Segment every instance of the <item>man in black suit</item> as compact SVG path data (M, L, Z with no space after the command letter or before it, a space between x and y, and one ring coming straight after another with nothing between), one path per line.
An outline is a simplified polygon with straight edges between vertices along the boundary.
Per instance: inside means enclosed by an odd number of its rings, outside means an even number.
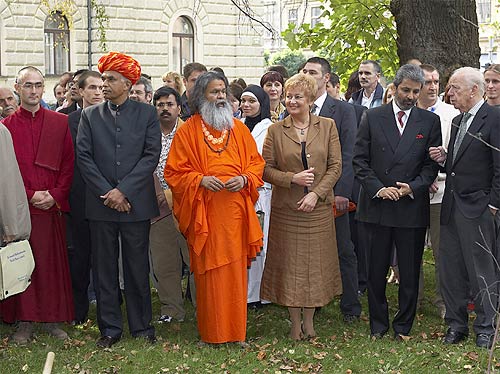
M352 105L333 98L327 94L326 85L330 78L331 66L325 58L313 57L308 59L302 70L302 74L309 74L316 80L318 87L316 98L311 112L320 116L331 118L335 121L342 150L342 174L334 188L336 210L340 216L335 217L336 234L343 291L340 304L344 322L351 323L359 319L361 308L358 296L357 259L351 239L348 208L353 186L354 176L352 165L352 153L356 135L357 127L355 111Z
M71 103L70 105L59 110L59 112L68 115L73 112L77 110L82 108L83 104L82 102L82 98L79 92L79 88L78 83L80 76L89 69L80 69L74 73L72 79L68 81L67 85L70 92Z
M161 148L161 135L156 111L153 106L130 100L128 94L131 87L140 77L140 66L132 57L111 51L100 58L98 67L102 74L104 98L108 101L83 109L77 137L77 155L81 173L86 185L86 215L89 220L91 236L93 277L97 300L97 317L101 336L97 343L98 348L110 347L120 339L123 332L118 273L119 237L121 241L125 299L130 333L135 338L145 338L150 342L156 341L154 329L151 325L152 309L149 282L149 241L150 219L159 215L153 177L153 173L157 165Z
M69 197L70 211L67 217L68 245L68 258L71 276L75 311L75 324L81 324L86 322L89 308L88 293L88 289L90 281L90 258L91 254L90 243L90 235L89 224L85 214L85 183L81 175L76 158L76 146L75 149L75 162L73 179ZM79 94L82 98L82 104L84 108L101 103L103 99L102 89L103 85L100 73L93 71L86 71L80 75L78 82ZM68 122L73 142L75 145L82 109L82 107L68 114Z
M447 152L443 147L431 148L430 155L434 160L444 165L447 176L445 189L441 209L441 219L440 264L442 293L446 308L445 320L449 327L444 339L445 344L455 344L465 339L468 335L468 325L467 302L471 293L475 298L475 313L474 328L477 346L490 348L493 341L495 316L498 303L498 278L499 270L497 266L498 252L496 235L499 226L500 188L500 111L484 102L485 80L479 69L464 67L455 71L449 81L450 88L449 93L451 103L463 113L453 119L450 140Z
M404 65L398 71L395 78L396 94L393 102L377 108L367 110L362 119L355 144L353 162L355 174L361 185L357 216L358 220L365 222L369 239L368 256L368 295L371 335L375 338L381 338L389 329L388 305L385 293L387 275L393 243L395 243L400 267L399 308L392 323L395 339L399 340L410 333L416 312L420 266L423 252L426 228L429 223L429 197L428 188L437 175L438 165L431 160L428 153L429 147L442 144L439 116L415 106L421 89L425 81L422 71L417 65Z

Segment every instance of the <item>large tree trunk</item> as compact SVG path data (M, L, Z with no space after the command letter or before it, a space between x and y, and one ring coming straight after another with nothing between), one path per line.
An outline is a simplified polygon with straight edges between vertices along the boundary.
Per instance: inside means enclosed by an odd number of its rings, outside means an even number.
M398 54L401 64L406 63L409 59L416 58L422 62L434 65L440 73L442 83L446 82L448 78L455 69L462 66L479 67L480 50L475 0L391 0L391 11L394 15L397 26L398 40Z

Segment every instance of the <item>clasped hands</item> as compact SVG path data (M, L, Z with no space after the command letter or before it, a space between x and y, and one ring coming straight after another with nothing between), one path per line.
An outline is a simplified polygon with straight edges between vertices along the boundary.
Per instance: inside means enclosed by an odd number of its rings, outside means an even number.
M412 191L410 187L407 183L397 182L395 184L399 187L385 187L380 190L378 194L378 197L383 199L386 200L391 200L396 201L405 196L409 195L413 192Z
M116 188L114 188L105 194L99 197L104 200L103 202L106 206L119 212L124 212L129 213L131 209L131 205L123 193Z
M237 192L241 190L245 186L247 181L243 175L239 175L229 179L225 184L221 180L214 176L204 176L200 183L201 186L213 192L217 192L226 189L231 192Z
M293 175L292 179L292 183L305 187L310 187L313 185L315 177L314 172L314 166ZM303 196L297 203L297 208L299 211L310 212L314 209L317 203L319 196L314 192L310 192Z
M36 191L30 200L30 203L35 207L42 210L47 210L49 209L56 203L54 198L52 196L48 191Z

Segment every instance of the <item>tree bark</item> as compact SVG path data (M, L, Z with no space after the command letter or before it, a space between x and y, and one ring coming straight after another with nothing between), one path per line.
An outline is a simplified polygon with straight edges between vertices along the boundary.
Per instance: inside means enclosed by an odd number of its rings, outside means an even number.
M444 84L455 69L464 66L479 67L480 50L476 4L474 0L391 0L390 6L396 22L398 37L398 55L402 65L411 59L416 58L422 62L435 66L440 74L441 80L441 86L444 90Z

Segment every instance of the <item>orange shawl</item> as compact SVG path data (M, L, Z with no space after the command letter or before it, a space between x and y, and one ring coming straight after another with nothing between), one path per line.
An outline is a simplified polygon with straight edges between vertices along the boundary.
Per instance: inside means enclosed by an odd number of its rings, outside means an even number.
M172 143L164 174L166 180L173 193L174 207L174 214L178 221L180 230L186 238L190 248L197 256L191 256L191 270L200 273L222 265L221 258L217 259L202 255L208 237L209 225L207 218L207 203L213 193L199 186L203 176L211 174L208 168L207 156L210 151L204 141L204 136L201 130L201 118L200 114L194 114L177 132ZM263 185L262 175L265 162L259 154L254 140L248 128L240 121L235 119L233 128L230 133L230 142L236 142L241 161L240 172L248 177L248 184L239 193L243 195L246 208L246 219L248 224L247 245L241 249L243 253L232 253L224 261L229 263L243 256L249 261L257 255L262 245L262 231L254 209L254 205L259 196L257 188Z

